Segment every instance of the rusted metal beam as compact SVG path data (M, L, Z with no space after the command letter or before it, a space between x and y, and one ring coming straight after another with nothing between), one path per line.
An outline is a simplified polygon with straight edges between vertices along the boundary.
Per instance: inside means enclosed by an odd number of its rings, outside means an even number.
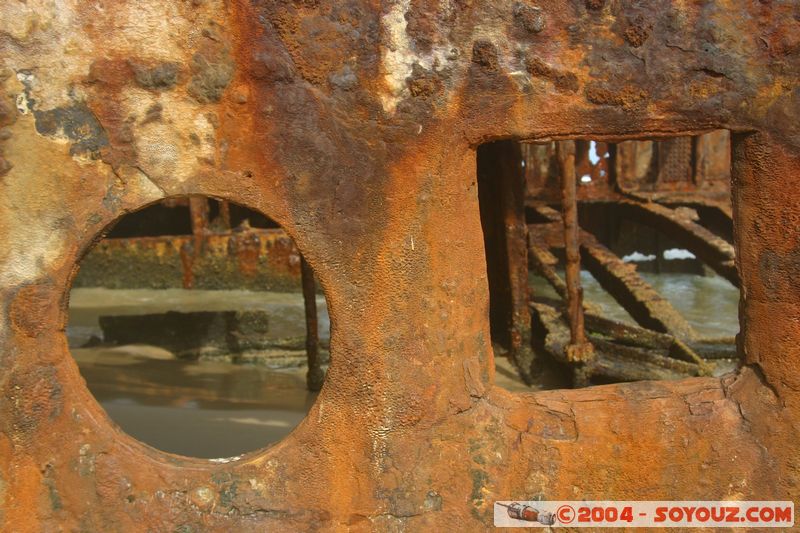
M649 329L627 324L612 320L591 312L585 312L585 321L587 330L598 333L612 338L617 342L627 345L658 349L669 349L672 345L675 338L671 335L654 331Z
M586 327L588 331L610 337L617 343L645 348L664 349L668 350L671 355L683 360L695 363L706 373L710 372L710 368L703 359L710 358L723 358L730 357L730 349L726 350L724 344L716 343L711 339L702 339L690 344L679 339L672 335L658 332L649 329L614 321L588 311L585 314ZM734 339L726 339L728 346L734 346Z
M705 369L696 364L680 360L639 348L622 346L602 339L593 339L596 349L604 354L590 363L588 370L591 374L622 381L632 381L662 379L678 379L691 376L700 376L708 374Z
M325 375L320 365L318 323L316 300L316 283L313 270L301 254L301 269L302 289L304 302L306 329L306 347L308 368L306 378L307 388L311 391L317 391L321 390Z
M624 381L664 379L679 379L691 376L703 375L706 369L694 363L680 360L669 356L669 346L661 346L655 350L651 348L644 349L615 342L597 337L593 337L593 358L575 367L575 386L589 386L591 377L600 376L608 379ZM559 310L547 304L539 302L532 302L531 307L536 317L536 321L545 330L540 333L544 349L557 360L569 364L575 364L566 355L571 339L570 329L564 316Z
M733 246L724 239L716 235L687 216L679 210L674 209L652 202L643 202L632 200L624 200L614 204L625 212L626 216L651 226L669 236L684 246L719 274L738 288L739 280L735 265L735 252Z
M600 316L587 309L588 304L584 303L585 328L590 331L600 333L613 338L615 342L625 345L666 350L680 359L697 364L701 375L711 375L712 368L700 357L695 349L679 338L671 334L657 332L650 329L623 324ZM531 255L534 267L550 284L562 298L566 300L566 286L553 267L555 263L555 258L547 249L536 242L532 232L531 237ZM723 350L713 349L705 351L718 357L719 352L727 353Z
M505 241L509 279L511 312L510 337L511 341L510 352L521 373L526 380L530 379L530 371L534 356L531 344L531 320L529 308L528 259L527 227L525 215L525 183L521 165L522 158L519 143L503 142L501 155L504 159L501 169L502 214L505 231Z
M192 232L195 237L200 237L208 230L209 220L209 207L208 198L204 196L191 196L189 205L190 209Z
M83 259L80 270L74 281L74 286L84 287L99 286L111 288L172 288L185 287L186 278L191 275L192 287L200 289L232 289L263 290L283 292L299 292L301 284L297 249L290 237L281 229L249 229L245 231L218 233L207 233L201 236L199 248L203 252L195 254L195 237L189 235L104 239Z
M191 225L193 237L192 241L185 243L181 248L180 252L183 275L183 288L188 289L193 288L195 283L194 266L197 257L203 254L203 239L208 230L209 222L209 207L208 198L204 196L190 196L189 203Z
M221 200L219 203L220 214L220 218L222 222L223 229L227 230L231 230L231 223L230 202L226 200Z
M627 264L604 246L589 232L579 228L580 248L580 255L584 265L606 291L641 325L652 330L670 334L685 340L696 338L696 334L693 329L677 310L638 274L634 265ZM546 207L539 207L535 210L540 216L553 221L549 224L530 225L531 242L546 242L556 246L560 244L554 237L555 230L561 223L559 214L553 209Z
M663 297L639 275L634 265L623 262L620 258L603 245L592 235L585 231L581 231L581 257L585 266L607 292L629 312L636 322L649 329L670 334L683 339L691 339L696 336L691 326L667 299Z
M567 299L567 286L557 273L555 269L558 260L549 250L545 243L540 240L535 238L535 233L531 232L529 235L529 262L534 270L542 276L549 283L562 299Z
M659 202L668 207L673 208L686 207L695 211L698 215L697 222L704 227L719 236L732 245L733 243L733 231L732 208L730 203L706 199L695 196L694 198L676 199Z
M507 341L508 353L524 380L530 384L534 355L531 342L531 319L528 304L529 299L527 226L525 215L525 184L520 143L513 141L501 141L482 146L478 152L478 173L481 215L484 232L487 264L490 288L491 313L494 322L493 331L501 336L500 343Z
M571 361L586 361L592 358L593 354L592 346L587 340L584 328L583 305L583 295L580 280L580 261L578 215L577 210L575 164L575 146L573 141L561 141L557 143L556 149L562 181L562 201L564 233L564 242L566 254L566 273L567 303L570 331L570 343L567 349L567 358Z

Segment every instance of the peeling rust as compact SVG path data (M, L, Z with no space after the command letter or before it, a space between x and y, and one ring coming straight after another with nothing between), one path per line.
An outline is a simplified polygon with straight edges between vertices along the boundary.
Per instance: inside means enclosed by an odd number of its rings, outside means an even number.
M796 2L647 2L482 0L369 2L359 0L278 2L148 0L140 3L86 2L4 2L0 8L0 434L0 529L48 531L443 530L483 531L492 527L491 504L508 498L684 500L800 500L796 453L800 423L800 309L797 304L800 150L800 18ZM243 204L277 221L298 246L292 253L260 229L189 234L167 243L142 240L142 257L168 247L177 284L200 286L213 269L203 258L235 256L239 279L258 280L270 251L300 279L300 251L324 288L332 322L331 363L318 399L306 418L282 443L236 458L208 461L170 455L141 444L114 425L91 396L68 350L63 330L69 289L83 255L120 218L166 197L197 194ZM722 378L702 377L703 369L664 332L659 335L597 322L586 308L586 331L598 355L582 369L615 379L670 378L579 389L510 393L495 386L488 274L475 153L484 143L542 142L524 145L529 206L559 204L560 186L553 182L551 140L576 142L576 172L593 180L575 191L579 214L611 204L706 253L702 260L742 288L737 349L743 368ZM529 340L538 349L563 356L571 335L561 309L533 297ZM581 159L589 140L597 142L605 163L589 165ZM545 246L536 243L532 263L553 267ZM732 158L724 165L708 154L731 149ZM702 358L701 342L682 341ZM513 342L526 343L523 328Z
M498 70L498 54L495 45L489 41L483 40L478 40L473 43L472 50L472 61L490 71Z
M179 64L170 62L165 62L150 66L137 63L133 63L132 66L136 82L141 86L145 88L157 90L167 90L171 89L177 84L179 71Z
M72 154L89 153L95 153L108 144L108 139L106 133L90 109L83 104L76 104L68 107L62 107L44 111L34 109L33 112L36 119L36 128L39 134L56 137L63 136L74 142L69 152Z

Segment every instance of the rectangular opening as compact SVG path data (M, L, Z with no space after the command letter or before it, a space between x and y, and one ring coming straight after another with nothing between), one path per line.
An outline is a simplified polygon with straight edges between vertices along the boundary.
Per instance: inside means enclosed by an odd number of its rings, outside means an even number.
M730 133L725 129L697 136L608 142L599 139L532 143L501 141L480 145L477 154L478 184L490 294L490 322L500 385L517 390L573 387L612 382L719 375L734 369L738 363L734 340L738 330L738 277L735 269L730 194Z

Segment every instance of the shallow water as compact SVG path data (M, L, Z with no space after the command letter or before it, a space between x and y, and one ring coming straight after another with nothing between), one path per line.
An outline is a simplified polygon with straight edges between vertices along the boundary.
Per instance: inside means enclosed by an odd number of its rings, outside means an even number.
M702 276L678 273L656 273L640 272L641 277L653 286L656 291L666 298L701 336L710 338L733 337L739 332L738 314L739 290L723 278L717 275ZM581 278L585 301L600 308L606 317L616 320L636 324L627 312L606 292L589 272L581 271ZM529 280L534 294L550 298L559 297L543 278L531 274ZM563 270L560 274L563 280Z
M251 365L235 365L230 363L181 361L156 348L144 346L125 346L111 349L105 348L72 349L73 354L92 393L113 420L130 435L161 450L184 455L205 458L229 457L260 448L284 438L303 418L317 396L305 389L305 368L278 371Z
M163 451L202 458L230 457L262 448L283 438L303 419L317 396L305 389L305 367L281 370L217 361L180 361L164 349L142 345L80 347L93 337L102 337L97 318L103 315L158 313L169 311L209 311L262 309L270 313L269 324L285 337L303 336L305 332L302 294L241 291L73 289L70 300L70 318L67 334L71 349L90 390L113 420L128 434ZM682 313L703 336L734 336L738 330L738 290L720 277L703 277L686 274L641 274ZM633 322L629 315L605 292L588 272L582 272L586 300L600 307L609 318ZM498 359L497 384L512 390L529 390L515 375L515 371L505 359ZM321 339L329 339L329 320L324 299L320 296L317 301ZM543 279L531 276L532 289L536 295L556 297Z
M281 370L219 361L188 361L176 359L170 352L153 346L141 345L80 347L92 337L103 337L97 319L104 315L124 315L181 311L262 309L269 313L270 330L281 336L290 337L305 335L302 294L237 291L135 290L92 289L73 289L70 300L70 318L67 333L72 353L90 390L112 419L128 434L163 451L202 458L228 457L262 448L283 438L304 418L317 396L305 389L305 367ZM324 298L318 297L320 336L324 342L329 336L329 321ZM287 355L297 355L295 351L287 351Z

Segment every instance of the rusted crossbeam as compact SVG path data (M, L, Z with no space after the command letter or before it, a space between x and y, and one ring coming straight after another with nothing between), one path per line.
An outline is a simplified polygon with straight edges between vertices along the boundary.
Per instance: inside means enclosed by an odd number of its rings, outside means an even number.
M598 281L602 287L618 301L638 323L646 328L665 333L669 333L679 338L690 339L696 337L693 329L678 311L648 283L639 275L634 265L623 262L620 258L603 245L590 233L581 231L581 256L586 267Z
M567 288L565 283L557 273L555 267L558 261L556 257L551 253L546 244L536 238L535 232L529 232L529 263L534 271L542 275L563 300L567 298Z
M680 340L672 335L658 332L645 328L615 321L588 311L585 314L586 327L588 331L610 337L617 343L645 348L662 349L668 350L670 356L699 365L704 372L710 375L712 369L704 359L728 359L735 358L735 342L734 338L724 339L698 339L692 342Z
M737 287L739 286L739 279L735 265L735 252L733 246L724 239L718 236L693 220L680 210L673 209L653 202L643 202L632 200L623 200L614 204L621 209L627 217L650 226L668 235L685 247L707 264L720 275Z
M702 375L711 375L712 369L698 353L697 349L673 335L656 331L650 329L625 324L602 317L597 313L589 309L589 304L584 301L584 322L586 330L610 337L619 344L645 348L667 350L669 355L698 365ZM531 232L531 263L536 271L543 276L556 291L562 299L566 299L566 285L555 270L556 259L542 243L536 240L536 234ZM730 357L729 350L720 349L721 344L717 342L704 342L700 345L705 355L709 354L713 358L723 358Z
M680 207L686 207L694 211L698 214L698 223L731 244L733 243L733 229L732 208L729 202L711 200L707 200L701 197L697 197L675 201L671 199L667 202L659 202L671 208Z
M625 263L603 245L590 233L581 229L579 233L581 257L585 266L612 297L640 324L646 328L665 333L669 333L681 339L694 339L696 335L692 328L674 307L640 276L633 265ZM536 207L537 214L553 222L546 224L536 224L529 227L531 237L530 241L534 243L546 243L552 247L560 247L554 235L560 221L560 215L554 210L547 207Z
M596 376L619 381L649 380L658 379L678 379L690 376L706 375L710 371L706 366L670 357L671 345L662 344L656 349L630 346L596 336L591 336L594 349L594 358L576 368L575 376L576 386L589 385L589 379ZM553 306L540 302L531 302L531 308L537 325L544 330L539 332L543 347L553 358L564 363L574 363L565 356L570 339L570 330L563 314Z

